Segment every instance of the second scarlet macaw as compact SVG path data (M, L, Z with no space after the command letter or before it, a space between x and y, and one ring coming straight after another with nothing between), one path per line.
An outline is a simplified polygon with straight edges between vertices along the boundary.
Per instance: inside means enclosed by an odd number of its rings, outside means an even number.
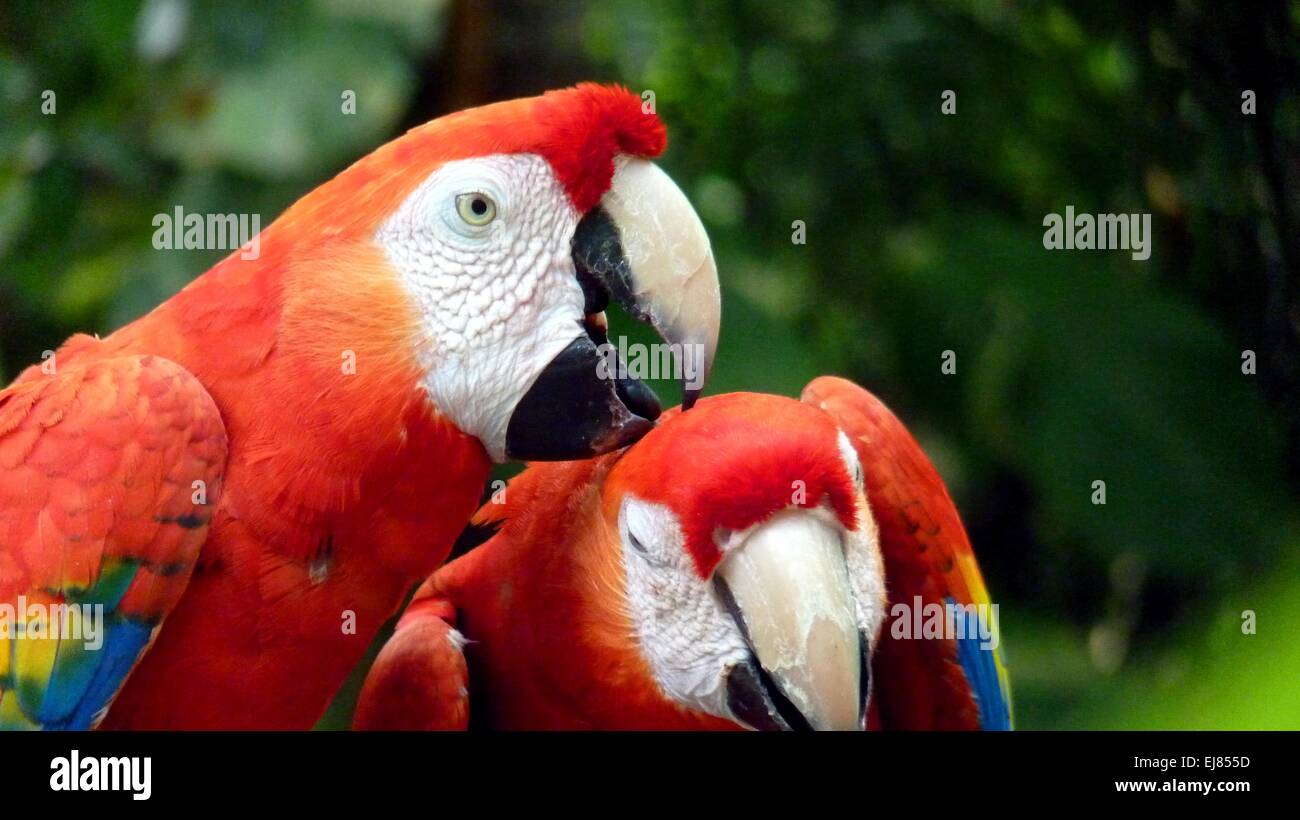
M843 379L822 377L805 388L802 402L768 395L734 394L705 399L692 412L675 415L627 450L580 463L532 465L506 487L504 504L487 503L475 525L500 529L491 539L437 571L420 589L367 677L354 722L361 729L461 729L471 726L518 729L871 729L1010 729L1009 689L998 646L996 617L965 531L938 473L900 421L870 393Z

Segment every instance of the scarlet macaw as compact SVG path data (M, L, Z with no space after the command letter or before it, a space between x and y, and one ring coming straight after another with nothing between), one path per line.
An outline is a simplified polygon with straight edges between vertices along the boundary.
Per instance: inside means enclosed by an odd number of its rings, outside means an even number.
M963 630L929 637L907 634L914 605L991 604L957 511L934 467L898 419L870 393L846 380L823 376L805 388L802 402L769 395L735 394L705 399L691 412L673 416L628 450L579 463L532 465L506 487L504 504L487 503L474 520L477 527L500 526L489 540L435 572L417 593L366 679L353 724L360 729L462 729L470 725L514 729L912 728L1010 728L1009 689L997 646L993 611L983 607L952 608L965 621Z
M666 146L663 124L627 89L587 85L441 117L383 146L294 204L261 234L257 258L234 253L146 316L103 339L75 335L42 367L30 368L0 394L0 622L0 725L5 728L64 728L109 727L310 727L407 591L442 562L474 510L492 460L586 457L627 444L651 428L660 408L649 388L600 368L606 302L611 298L695 356L705 373L717 342L719 289L707 235L682 193L650 160ZM103 606L102 646L78 626L93 628L94 605Z

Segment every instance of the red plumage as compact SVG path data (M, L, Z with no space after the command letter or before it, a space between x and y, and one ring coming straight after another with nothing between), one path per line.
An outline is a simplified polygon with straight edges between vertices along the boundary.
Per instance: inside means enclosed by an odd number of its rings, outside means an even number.
M701 578L710 576L721 557L713 537L718 528L743 531L792 504L811 509L826 500L846 527L854 530L858 524L852 482L836 449L824 447L827 440L834 442L838 433L832 420L820 411L782 397L759 394L732 394L708 399L709 413L686 412L674 420L671 435L653 431L638 444L638 452L652 462L670 466L668 475L628 473L623 480L640 497L665 504L681 513L687 545ZM672 474L675 467L690 471L690 481L682 481Z
M544 140L540 140L535 150L547 160L564 186L576 210L583 214L597 204L610 185L614 170L613 158L618 153L649 158L657 156L666 148L667 136L664 125L642 100L621 87L583 83L571 91L547 93L540 98L538 116L547 119L551 125Z

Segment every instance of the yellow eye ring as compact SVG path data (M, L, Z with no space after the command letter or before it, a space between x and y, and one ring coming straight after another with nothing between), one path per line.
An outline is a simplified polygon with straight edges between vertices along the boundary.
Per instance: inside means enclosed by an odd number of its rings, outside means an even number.
M497 212L496 204L488 195L478 192L459 194L456 198L456 206L458 214L463 221L470 225L478 227L485 226L495 219Z

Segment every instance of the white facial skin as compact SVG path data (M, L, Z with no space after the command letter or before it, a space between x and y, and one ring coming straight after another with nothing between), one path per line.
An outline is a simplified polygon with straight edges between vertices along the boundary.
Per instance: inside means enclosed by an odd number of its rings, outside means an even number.
M620 511L619 527L627 582L627 603L640 645L660 689L669 698L686 707L726 719L735 720L727 705L726 674L730 667L745 660L751 653L739 626L720 600L713 579L701 579L684 547L683 529L669 508L628 495ZM810 529L838 533L852 598L855 628L869 638L872 651L886 611L883 565L878 543L878 531L863 494L862 471L853 448L841 432L839 448L858 491L858 529L848 532L827 505L806 510L792 505L785 512L742 532L720 531L714 535L724 561L774 518L803 515L819 523Z
M660 688L667 697L687 707L729 719L724 671L749 655L742 633L707 582L700 578L684 545L684 535L676 516L666 507L629 496L623 501L619 524L627 583L627 601L640 645Z
M421 315L423 333L417 356L426 371L424 385L435 405L459 429L480 439L493 461L504 461L506 432L512 410L543 368L581 334L584 302L571 257L571 242L579 217L548 163L536 154L493 155L446 163L415 189L374 235L397 272Z

